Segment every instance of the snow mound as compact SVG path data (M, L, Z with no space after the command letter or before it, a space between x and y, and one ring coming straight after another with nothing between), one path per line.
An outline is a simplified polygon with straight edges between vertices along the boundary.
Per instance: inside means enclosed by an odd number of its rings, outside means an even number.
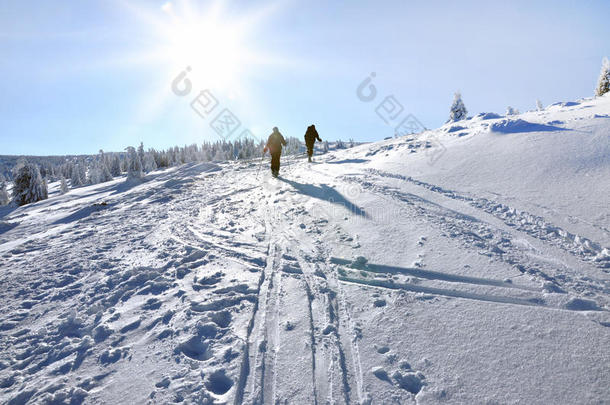
M503 116L496 113L490 112L486 112L488 113L480 113L478 114L474 117L475 119L484 120L498 119L503 117Z
M500 121L495 123L490 126L490 131L498 133L506 133L504 134L513 133L537 132L554 131L563 130L563 128L558 127L551 125L542 124L529 122L522 119L518 119L514 120L510 119L504 119Z

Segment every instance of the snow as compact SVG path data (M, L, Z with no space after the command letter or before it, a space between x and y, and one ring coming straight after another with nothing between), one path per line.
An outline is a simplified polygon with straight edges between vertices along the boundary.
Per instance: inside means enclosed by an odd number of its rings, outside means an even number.
M0 207L0 269L4 278L0 295L0 402L5 403L389 403L605 403L610 385L610 123L610 96L564 103L510 117L487 113L418 134L316 155L312 164L299 157L284 158L279 179L272 178L266 165L259 173L259 161L191 164L149 173L139 182L126 182L125 177L59 194L59 183L49 184L49 199L21 207Z

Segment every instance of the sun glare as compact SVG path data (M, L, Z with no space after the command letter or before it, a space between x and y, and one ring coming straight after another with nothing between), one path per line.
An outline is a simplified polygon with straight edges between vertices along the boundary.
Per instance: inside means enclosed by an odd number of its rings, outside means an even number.
M257 40L258 30L266 20L277 8L275 3L246 12L237 13L233 10L227 10L227 3L221 0L202 2L191 0L170 0L155 9L129 1L121 2L126 8L142 25L143 36L149 39L144 49L130 59L150 63L163 69L160 73L163 90L158 91L169 97L169 81L189 66L189 78L197 88L210 88L228 96L244 95L247 78L263 66L276 65L282 63L280 58L267 53L259 46L265 41ZM159 105L159 94L154 98Z
M284 6L278 2L238 7L227 0L198 1L194 0L173 0L151 7L151 3L144 3L137 0L117 0L134 19L134 27L138 35L136 43L140 44L137 50L133 49L115 60L123 66L135 65L157 73L158 80L147 86L147 94L143 96L134 113L137 122L148 123L165 114L177 100L171 89L172 81L183 72L188 71L188 77L195 92L208 89L220 100L231 101L231 107L242 110L240 117L256 117L264 108L248 90L256 87L256 80L260 80L261 74L277 68L294 68L293 60L265 51L265 24L270 24L270 17ZM201 129L201 122L193 113L192 124L194 132Z
M168 17L168 21L160 35L160 54L166 58L169 66L173 71L178 72L187 66L191 67L193 80L201 86L212 87L229 93L238 91L246 68L251 67L256 63L255 58L251 58L247 41L248 29L252 26L246 21L229 21L222 16L219 9L214 9L201 12L191 7L178 8L171 3L165 3L161 8Z

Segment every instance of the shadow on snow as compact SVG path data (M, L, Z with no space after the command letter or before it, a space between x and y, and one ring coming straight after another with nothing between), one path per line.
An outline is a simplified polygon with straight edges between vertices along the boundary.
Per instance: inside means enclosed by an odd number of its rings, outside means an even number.
M280 177L278 179L290 185L300 193L308 196L335 204L343 206L356 215L369 219L369 215L362 209L350 201L333 188L325 184L318 185L300 183Z

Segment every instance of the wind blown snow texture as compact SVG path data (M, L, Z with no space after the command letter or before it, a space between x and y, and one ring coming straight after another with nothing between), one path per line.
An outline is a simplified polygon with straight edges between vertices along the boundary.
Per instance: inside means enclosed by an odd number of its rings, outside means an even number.
M552 105L543 110L507 117L487 113L411 137L393 139L318 156L312 165L297 157L284 160L280 179L272 179L266 166L258 175L258 162L190 164L148 174L142 182L112 181L59 194L59 184L50 184L50 199L18 208L0 208L0 250L2 278L0 328L0 402L5 403L300 403L529 403L602 403L608 401L610 378L610 180L610 97L606 97Z

